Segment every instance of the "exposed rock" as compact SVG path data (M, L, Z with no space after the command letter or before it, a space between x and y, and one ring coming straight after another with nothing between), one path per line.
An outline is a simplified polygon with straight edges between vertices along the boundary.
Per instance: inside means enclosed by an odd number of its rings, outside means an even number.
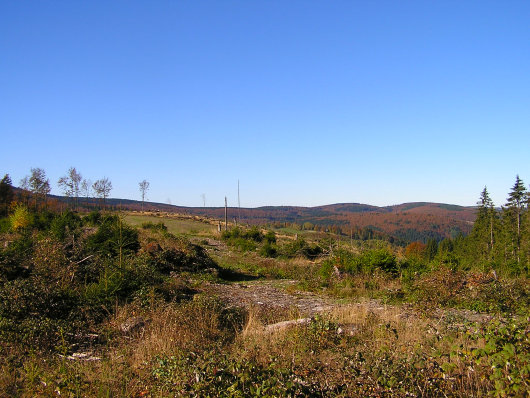
M146 322L144 318L140 317L131 317L133 318L129 318L124 322L120 325L120 330L126 335L134 333L138 331L142 328L144 327Z
M232 305L248 308L257 306L274 311L274 310L283 309L287 310L291 308L298 310L300 315L305 316L311 316L331 310L336 304L333 299L323 297L310 292L295 291L291 293L286 290L289 286L295 285L296 281L284 280L277 280L273 281L265 281L230 284L207 284L205 290L210 293L216 295L225 300Z
M289 327L300 325L307 324L311 322L311 318L300 318L300 319L284 321L268 325L265 327L265 331L268 332L272 332L285 329Z
M343 335L341 334L352 336L354 335L357 328L352 324L345 324L338 327L336 332L338 333L336 334Z
M90 361L98 361L102 359L100 357L92 356L92 352L78 352L66 357L67 359L71 360Z

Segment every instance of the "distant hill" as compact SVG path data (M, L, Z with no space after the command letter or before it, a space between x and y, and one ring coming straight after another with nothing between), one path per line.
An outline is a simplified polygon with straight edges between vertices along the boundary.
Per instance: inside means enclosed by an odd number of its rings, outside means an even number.
M431 238L439 240L461 234L466 235L471 231L475 217L475 208L448 204L425 202L415 202L383 207L357 203L342 203L312 207L286 206L266 206L254 208L228 208L228 217L231 222L240 215L242 223L257 224L271 224L282 226L295 223L305 229L328 230L346 235L352 234L361 238L369 238L375 236L390 238L401 242L426 241ZM146 202L143 210L180 213L220 219L224 219L224 207L186 207L160 203ZM142 206L140 201L125 199L108 198L106 205L113 209L141 210ZM80 205L90 209L98 206L99 200L95 198L79 198ZM50 195L50 199L63 203L68 202L68 197Z
M267 206L255 208L228 208L228 217L231 221L240 216L242 222L253 224L273 224L277 225L295 223L307 229L330 230L347 235L354 234L358 237L363 237L380 234L404 242L421 241L425 242L431 238L439 240L461 234L466 235L471 231L475 217L475 208L448 204L420 202L381 207L357 203L343 203L313 207L285 206ZM155 203L148 203L145 207L149 209L189 214L220 219L224 219L224 208L208 207L186 207ZM140 202L111 200L113 204L129 208L140 209Z
M393 237L398 240L407 242L416 241L426 241L431 238L439 240L449 237L454 237L460 234L466 235L471 231L475 217L475 208L447 204L418 202L382 207L356 203L344 203L313 207L277 206L270 206L254 208L242 208L240 212L242 221L249 223L294 223L316 229L327 228L346 235L364 230L369 230ZM177 207L178 211L190 214L220 218L224 218L224 208L197 208ZM237 208L229 208L229 219L237 218L239 212Z

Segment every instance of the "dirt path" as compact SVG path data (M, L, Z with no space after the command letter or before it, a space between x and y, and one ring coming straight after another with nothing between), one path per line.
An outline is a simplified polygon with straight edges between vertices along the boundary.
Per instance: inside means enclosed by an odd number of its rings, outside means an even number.
M216 295L225 301L235 306L241 306L246 308L255 307L284 312L289 310L298 312L304 316L312 316L318 313L328 311L339 304L334 300L308 292L296 291L293 286L298 282L291 280L260 280L256 281L226 284L211 284L206 287L205 291Z

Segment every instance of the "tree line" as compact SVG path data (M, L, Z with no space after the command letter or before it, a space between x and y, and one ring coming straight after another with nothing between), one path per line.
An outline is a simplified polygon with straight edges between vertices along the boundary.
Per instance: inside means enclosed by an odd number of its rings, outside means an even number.
M514 184L509 193L505 204L498 207L494 204L486 187L481 191L476 210L476 219L470 234L466 236L459 234L451 238L447 238L439 242L434 239L429 239L426 244L418 241L410 243L405 249L405 255L410 258L416 258L421 264L444 265L452 269L459 269L463 270L478 269L484 272L494 270L510 275L528 275L530 264L530 193L518 175Z
M59 178L57 185L67 199L69 205L72 209L77 210L81 204L80 198L85 198L85 206L88 206L90 198L96 197L103 208L107 206L107 201L113 188L112 183L109 178L105 177L99 179L93 182L89 179L84 178L78 170L74 167L70 167L65 175ZM22 178L19 183L19 188L23 189L20 195L21 200L27 207L32 203L35 209L48 206L48 197L51 191L51 183L44 169L36 167L30 169L30 174ZM12 181L8 173L0 181L0 215L7 215L10 203L14 201L14 194ZM141 195L143 209L147 193L150 183L145 179L139 183L139 188Z
M528 268L530 261L530 193L526 188L521 178L517 175L515 182L509 193L505 204L498 208L494 205L486 186L482 191L477 205L477 217L472 231L469 237L470 246L479 261L496 265L502 265L528 272Z

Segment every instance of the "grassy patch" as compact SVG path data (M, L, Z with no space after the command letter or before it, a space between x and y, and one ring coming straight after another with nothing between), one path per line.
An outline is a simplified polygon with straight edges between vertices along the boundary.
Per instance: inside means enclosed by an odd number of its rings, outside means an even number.
M216 233L217 229L216 226L199 221L178 219L167 217L160 217L144 215L129 214L125 216L125 221L130 225L138 227L145 223L151 223L156 224L162 222L167 228L168 232L174 234L197 235L208 235Z

